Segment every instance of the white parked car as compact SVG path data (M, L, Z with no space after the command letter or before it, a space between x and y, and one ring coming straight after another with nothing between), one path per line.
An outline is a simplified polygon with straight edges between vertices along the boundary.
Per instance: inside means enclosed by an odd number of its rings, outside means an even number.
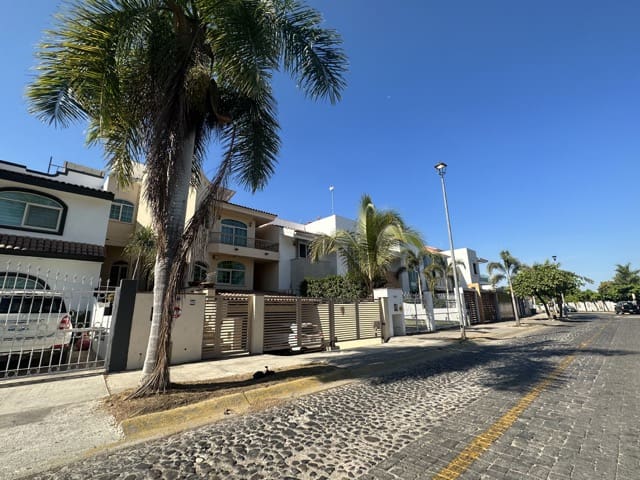
M320 326L310 322L303 322L301 326L300 345L298 345L298 327L296 323L292 323L289 327L290 331L288 338L288 344L292 352L293 351L298 351L321 350L325 348L324 337Z
M49 290L30 290L0 290L0 356L16 358L28 356L32 354L58 353L59 357L54 363L66 363L72 336L72 315L67 309L63 296L59 293Z

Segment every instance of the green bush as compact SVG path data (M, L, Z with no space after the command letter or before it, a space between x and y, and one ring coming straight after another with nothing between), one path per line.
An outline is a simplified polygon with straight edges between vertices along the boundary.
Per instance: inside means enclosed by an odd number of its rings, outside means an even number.
M332 275L324 278L318 279L307 278L301 282L300 289L302 296L318 298L325 298L345 300L353 300L367 297L368 293L363 283L358 281L352 277L336 275Z

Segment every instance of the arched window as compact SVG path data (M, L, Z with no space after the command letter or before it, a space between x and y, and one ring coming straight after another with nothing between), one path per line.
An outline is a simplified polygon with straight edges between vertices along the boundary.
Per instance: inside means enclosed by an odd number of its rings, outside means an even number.
M111 206L110 215L110 219L116 220L127 223L132 223L133 221L134 206L133 203L123 200L119 199L115 199Z
M43 231L61 234L64 226L64 218L66 211L66 205L54 197L37 192L19 189L7 189L0 191L0 226L11 228L35 231Z
M0 289L15 289L19 290L42 289L50 290L48 284L37 276L14 272L0 272Z
M128 263L124 261L117 261L112 264L110 271L109 280L109 286L120 286L120 281L127 278L128 270Z
M217 279L216 283L221 284L239 286L245 286L245 267L242 263L231 261L223 261L218 263L217 268Z
M193 281L196 282L202 282L206 280L207 270L208 272L208 267L205 263L201 262L197 262L194 264L193 273Z
M223 219L221 222L221 243L223 243L238 246L247 246L247 225L239 221L230 219Z

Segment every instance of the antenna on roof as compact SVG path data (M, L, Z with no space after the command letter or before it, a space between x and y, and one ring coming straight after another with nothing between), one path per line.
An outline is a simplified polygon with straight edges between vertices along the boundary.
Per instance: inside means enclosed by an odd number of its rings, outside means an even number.
M53 158L51 155L50 157L47 171L47 175L51 173L51 167L62 168L64 167L62 165L58 165L51 163L53 162Z
M333 216L334 212L334 187L335 186L331 185L329 186L329 190L331 194L331 213Z

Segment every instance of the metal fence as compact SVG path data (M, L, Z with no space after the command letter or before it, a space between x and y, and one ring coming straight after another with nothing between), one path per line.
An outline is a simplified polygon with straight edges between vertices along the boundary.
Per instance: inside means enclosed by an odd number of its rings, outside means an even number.
M335 347L336 343L380 337L381 311L379 301L363 301L345 302L315 298L272 296L265 296L264 315L264 351L288 350L293 351L318 350Z
M403 308L405 323L405 333L410 334L423 333L431 331L430 324L429 314L423 304L422 300L419 295L413 294L403 294Z
M66 275L60 272L53 272L27 266L7 264L0 269L0 379L30 375L41 375L80 370L104 370L108 361L111 321L111 307L117 292L108 285L101 285L98 279Z

